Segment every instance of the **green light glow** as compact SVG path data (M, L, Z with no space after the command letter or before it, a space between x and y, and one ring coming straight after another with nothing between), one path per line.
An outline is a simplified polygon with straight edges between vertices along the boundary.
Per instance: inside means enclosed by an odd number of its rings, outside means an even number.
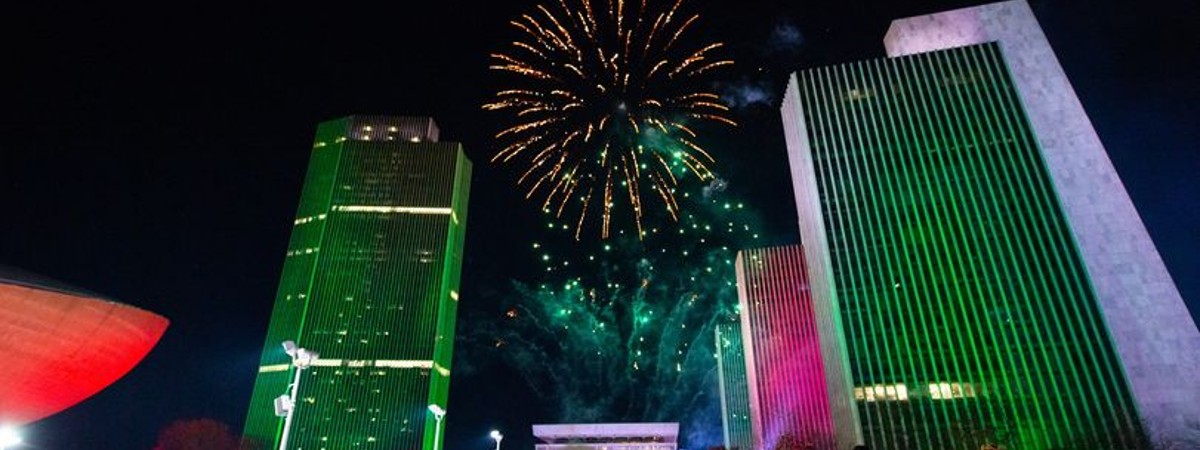
M812 69L797 74L812 154L812 167L824 217L800 215L803 229L816 229L804 221L823 220L832 264L832 281L847 339L851 376L856 387L906 385L904 400L864 394L856 401L863 431L869 448L978 448L986 442L1024 449L1083 448L1135 448L1142 438L1126 382L1117 364L1094 294L997 46L987 44L925 54Z
M271 368L288 366L288 358L279 347L285 339L321 354L320 364L304 371L288 448L407 448L435 450L435 425L427 411L428 404L446 405L454 338L471 166L458 143L341 139L354 131L356 122L389 119L353 117L322 123L317 130L317 142L337 142L313 150L279 287L245 427L246 438L276 449L283 420L274 416L272 399L287 392L292 372ZM429 214L392 212L387 207L438 208ZM403 181L420 178L420 184ZM361 208L337 208L350 204ZM295 249L319 249L310 253Z
M516 283L516 293L497 299L501 311L516 311L515 315L476 319L469 340L483 344L467 346L482 352L472 359L499 361L520 372L539 393L549 420L560 422L617 421L681 421L686 428L697 420L714 420L717 416L716 377L711 343L716 322L732 315L736 299L731 249L740 248L758 226L752 208L724 210L725 199L698 195L682 205L686 213L674 224L667 217L648 216L645 241L628 235L599 242L575 241L571 233L548 233L537 240L553 256L550 261L541 260L542 252L532 256L543 265L545 276L535 284ZM684 235L668 232L667 226L699 229ZM724 224L734 222L734 232L724 226L710 227L708 223ZM719 423L702 424L710 432L719 428ZM604 252L594 256L588 246ZM569 268L556 263L569 260Z

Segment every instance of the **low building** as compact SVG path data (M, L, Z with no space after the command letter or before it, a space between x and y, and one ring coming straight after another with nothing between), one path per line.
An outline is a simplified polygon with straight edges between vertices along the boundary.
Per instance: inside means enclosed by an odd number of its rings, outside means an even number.
M549 424L533 425L532 430L536 441L535 450L677 450L679 423L603 423L601 424Z

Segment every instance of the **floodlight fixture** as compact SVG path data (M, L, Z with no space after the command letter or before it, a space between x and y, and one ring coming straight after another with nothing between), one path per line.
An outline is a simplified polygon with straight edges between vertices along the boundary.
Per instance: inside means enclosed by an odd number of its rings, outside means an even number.
M290 396L289 394L283 394L275 399L274 404L275 415L278 417L287 417L293 407Z
M296 345L294 341L288 340L282 343L283 348L286 354L293 358L296 358L299 349Z
M496 444L495 450L500 450L501 442L503 438L503 434L496 430L491 430L490 437L495 440Z
M292 364L295 368L293 381L290 387L290 392L275 399L274 404L276 416L284 417L284 423L279 444L279 450L286 450L292 422L296 408L296 397L299 390L302 371L312 365L320 357L317 352L298 347L294 341L288 340L281 343L284 350L292 359Z
M446 414L446 412L443 408L438 405L434 404L430 404L427 409L434 415L436 420L440 421Z
M319 354L317 352L308 350L303 348L298 348L293 362L297 367L302 369L310 366L319 358Z
M432 450L441 450L439 444L441 433L441 425L446 413L445 409L436 404L428 404L428 410L434 415L435 421L435 425L434 444Z

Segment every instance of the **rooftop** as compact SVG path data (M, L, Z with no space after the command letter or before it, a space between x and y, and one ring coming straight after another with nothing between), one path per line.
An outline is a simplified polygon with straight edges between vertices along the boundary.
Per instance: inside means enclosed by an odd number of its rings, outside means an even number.
M607 441L634 442L661 442L672 443L677 442L679 427L679 423L597 423L595 424L541 424L532 426L535 438L541 443L571 443Z
M102 295L75 287L42 275L36 274L8 266L0 265L0 284L5 284L55 292L82 297L85 297L109 301L115 301Z

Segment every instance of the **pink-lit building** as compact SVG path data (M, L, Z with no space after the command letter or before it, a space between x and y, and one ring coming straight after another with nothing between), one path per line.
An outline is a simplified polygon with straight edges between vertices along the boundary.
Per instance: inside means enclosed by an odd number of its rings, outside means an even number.
M745 362L754 450L781 447L823 449L848 448L847 443L839 444L834 424L856 422L835 420L836 413L853 414L853 408L832 406L829 386L846 383L833 371L827 371L825 367L838 365L837 361L825 361L839 355L833 324L819 319L830 316L810 296L805 274L804 255L799 245L743 250L737 258L737 267L741 337Z

